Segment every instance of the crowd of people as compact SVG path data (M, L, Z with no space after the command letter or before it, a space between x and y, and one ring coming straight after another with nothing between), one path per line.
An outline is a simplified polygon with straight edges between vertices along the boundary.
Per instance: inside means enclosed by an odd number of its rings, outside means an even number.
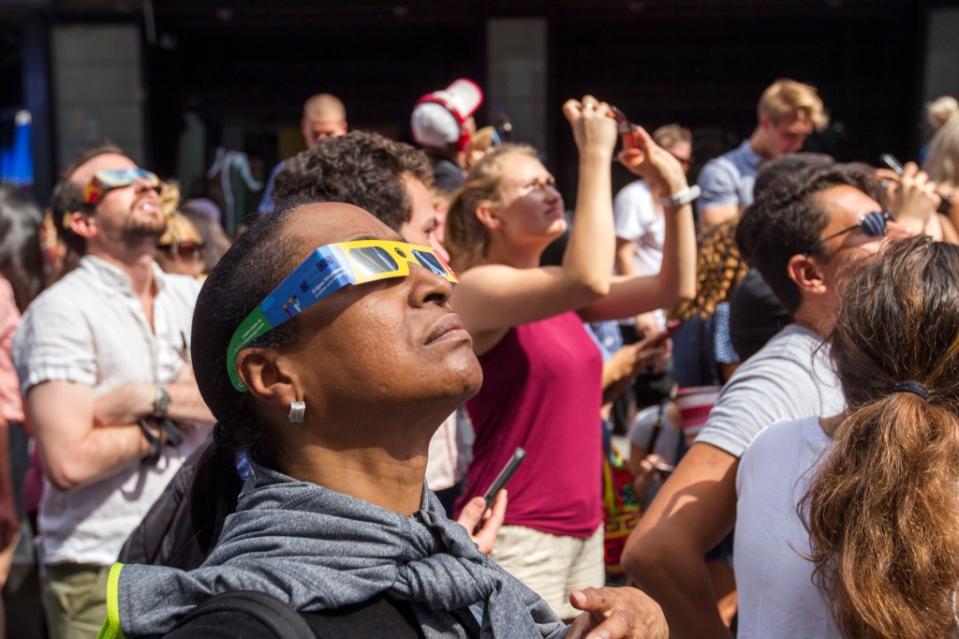
M503 127L476 128L484 93L473 81L462 78L415 101L409 122L415 146L349 127L344 103L325 92L306 101L301 122L306 150L277 164L245 226L231 237L215 199L182 198L179 186L138 165L121 149L105 143L72 160L42 211L19 193L0 188L0 580L6 579L17 544L35 548L43 610L36 621L50 639L134 637L564 637L584 639L742 637L947 638L959 633L959 490L959 102L944 97L927 106L935 132L918 162L879 168L801 151L807 137L827 124L826 108L813 85L778 79L758 99L756 129L738 147L708 161L690 184L695 139L677 122L647 131L595 96L568 100L561 108L579 153L575 201L568 208L539 150L508 139ZM611 173L616 162L637 178L613 196Z

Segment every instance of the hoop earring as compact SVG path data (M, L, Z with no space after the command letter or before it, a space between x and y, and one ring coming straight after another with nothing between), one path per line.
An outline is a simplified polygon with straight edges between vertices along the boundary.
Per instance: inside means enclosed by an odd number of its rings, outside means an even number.
M289 422L293 424L299 424L303 423L306 409L306 405L304 401L294 401L290 403L290 409L288 417Z

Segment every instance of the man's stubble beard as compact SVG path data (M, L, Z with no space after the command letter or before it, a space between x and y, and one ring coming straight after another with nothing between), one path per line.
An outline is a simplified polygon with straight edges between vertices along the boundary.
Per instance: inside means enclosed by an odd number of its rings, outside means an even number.
M167 225L165 217L161 217L159 221L149 220L137 220L135 214L128 219L127 222L121 230L121 238L127 245L136 245L141 243L145 239L150 239L157 240L164 234Z

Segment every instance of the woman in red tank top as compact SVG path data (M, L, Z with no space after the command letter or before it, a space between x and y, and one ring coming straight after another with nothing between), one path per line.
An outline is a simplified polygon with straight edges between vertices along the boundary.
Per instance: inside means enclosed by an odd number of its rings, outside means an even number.
M566 230L565 206L553 178L529 146L506 145L489 154L473 168L464 186L450 205L446 239L461 283L451 301L471 336L484 370L484 386L467 406L477 435L464 500L484 492L518 445L526 449L527 459L509 483L510 498L505 523L495 544L494 559L536 591L563 617L570 617L569 594L579 588L603 585L601 483L601 434L599 428L602 362L599 352L582 326L583 320L616 319L671 305L695 293L695 237L690 204L667 207L664 259L659 275L626 279L612 276L614 251L610 170L617 133L608 105L586 95L582 101L570 100L563 107L579 151L579 181L573 229L561 267L539 267L541 253ZM620 162L667 193L680 196L687 187L683 167L641 129L635 129L637 148L620 154Z

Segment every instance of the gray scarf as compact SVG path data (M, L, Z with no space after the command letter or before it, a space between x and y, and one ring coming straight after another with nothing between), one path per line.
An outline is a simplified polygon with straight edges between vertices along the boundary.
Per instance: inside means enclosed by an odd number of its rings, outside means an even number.
M301 612L333 610L367 601L380 593L411 602L426 639L466 638L465 630L450 611L481 610L481 638L558 639L566 634L566 627L540 598L479 552L463 527L447 519L435 495L424 489L423 507L410 518L311 483L295 480L275 471L254 465L238 500L237 512L227 519L218 543L203 566L188 572L166 567L131 565L122 567L119 584L120 624L128 638L166 633L192 609L214 594L237 590L252 590L270 594Z

